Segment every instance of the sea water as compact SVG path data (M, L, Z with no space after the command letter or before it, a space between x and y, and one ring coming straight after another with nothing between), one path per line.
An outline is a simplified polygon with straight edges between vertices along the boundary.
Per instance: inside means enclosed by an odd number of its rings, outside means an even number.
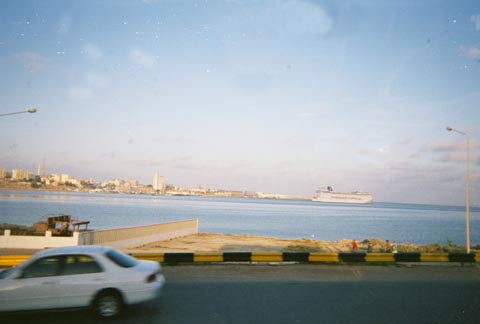
M91 229L103 229L134 226L198 218L200 232L255 235L294 239L299 238L333 241L344 239L355 239L359 241L370 238L378 238L420 244L434 243L445 244L449 241L458 245L465 246L465 207L374 202L366 205L338 204L329 204L307 201L205 197L156 196L111 194L66 193L35 191L0 191L0 223L31 225L51 214L68 214L77 219L89 220ZM480 207L471 208L470 217L471 246L480 244Z

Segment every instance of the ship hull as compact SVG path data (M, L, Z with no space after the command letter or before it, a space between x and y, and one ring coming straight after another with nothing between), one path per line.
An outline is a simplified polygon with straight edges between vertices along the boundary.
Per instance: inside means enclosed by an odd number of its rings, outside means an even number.
M328 191L320 190L322 191L317 191L315 197L311 200L315 202L336 203L342 203L363 204L368 204L373 202L373 198L370 193L362 192L343 193L337 192Z

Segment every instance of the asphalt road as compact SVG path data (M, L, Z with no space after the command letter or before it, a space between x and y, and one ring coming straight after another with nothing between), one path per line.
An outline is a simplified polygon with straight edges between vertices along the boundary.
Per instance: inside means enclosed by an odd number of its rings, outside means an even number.
M308 265L269 266L261 265L183 265L163 267L167 281L162 297L150 303L129 308L115 323L173 323L177 324L186 323L468 323L480 323L480 268L476 266L414 266L410 267L382 266ZM101 323L85 311L70 312L51 312L19 314L2 316L1 323L70 323Z

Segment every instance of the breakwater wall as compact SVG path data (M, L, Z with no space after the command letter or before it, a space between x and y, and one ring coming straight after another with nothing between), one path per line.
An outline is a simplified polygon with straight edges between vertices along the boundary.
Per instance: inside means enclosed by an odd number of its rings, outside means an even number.
M79 245L106 245L118 248L127 248L136 247L155 242L185 236L196 234L198 233L198 219L191 219L189 220L165 223L142 226L119 228L107 230L103 230L81 233Z
M74 232L71 237L52 236L52 231L46 231L45 235L41 236L17 235L11 235L11 231L7 228L4 232L4 235L0 235L0 248L44 249L56 247L82 245L108 245L117 248L132 248L155 242L178 237L186 236L198 233L198 219L191 219L189 220L164 223L133 227L118 228L105 230L82 232Z
M78 245L79 240L81 232L74 232L72 236L65 237L53 236L51 231L46 231L44 235L40 236L26 235L12 235L10 229L5 229L3 235L0 235L0 248L10 248L33 249L40 249L57 247L68 246L73 246Z

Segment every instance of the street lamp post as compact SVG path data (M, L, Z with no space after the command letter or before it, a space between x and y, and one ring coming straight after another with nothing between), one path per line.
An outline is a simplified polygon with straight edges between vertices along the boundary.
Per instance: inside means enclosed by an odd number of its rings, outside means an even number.
M454 131L466 136L467 147L466 170L466 252L470 254L470 236L469 217L469 213L470 205L469 198L470 176L470 137L469 133L455 129L451 126L447 126L447 131Z
M2 116L12 115L14 114L29 113L35 113L37 110L36 109L32 107L33 108L31 108L27 110L15 112L0 114L0 118Z

